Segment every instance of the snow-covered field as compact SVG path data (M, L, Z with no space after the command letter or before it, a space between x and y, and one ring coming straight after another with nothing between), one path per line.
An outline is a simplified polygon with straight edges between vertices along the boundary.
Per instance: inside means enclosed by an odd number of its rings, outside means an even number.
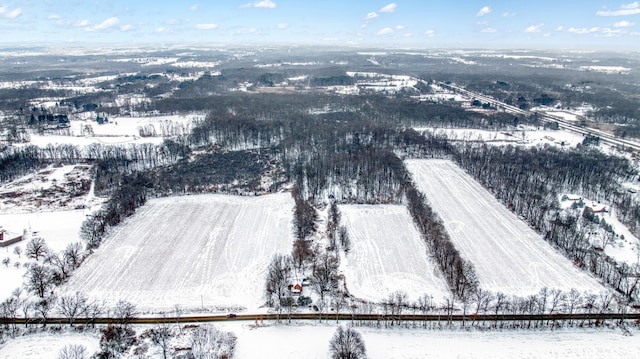
M355 327L362 335L367 352L367 357L373 359L442 358L521 358L538 359L561 358L600 359L635 358L640 357L640 342L636 339L640 332L632 328L631 335L623 335L619 329L564 329L552 331L493 331L431 330L398 328L380 329L365 327ZM238 337L234 359L272 358L287 359L314 358L323 359L329 357L329 342L337 327L333 322L320 324L308 322L285 325L271 325L267 323L260 327L244 322L227 322L216 326L222 330L232 332ZM98 339L92 334L35 334L10 340L0 347L0 359L26 358L35 359L54 359L62 347L68 344L84 345L89 356L99 349ZM159 359L163 356L158 350L150 349L148 358ZM139 332L149 327L140 326Z
M451 161L443 160L407 160L406 164L418 187L426 196L434 209L442 219L456 248L460 251L462 257L472 262L475 266L481 288L496 292L524 296L538 292L542 287L555 288L567 291L573 289L597 293L605 289L594 278L574 267L570 261L558 253L524 222L511 212L470 176Z
M34 235L42 237L50 249L55 252L59 252L65 249L69 243L80 242L79 231L86 214L90 213L90 210L83 210L25 213L0 213L0 225L13 232L21 233L26 229L31 229ZM0 301L10 296L15 289L21 287L26 269L23 265L29 261L24 253L27 244L31 234L27 233L27 238L20 242L0 249L0 258L10 258L9 266L0 265ZM23 253L19 256L14 253L15 247L20 247ZM20 264L17 268L16 263Z
M529 146L543 146L547 144L558 146L574 147L584 140L584 136L566 131L562 130L542 130L531 128L524 128L516 130L504 131L483 130L479 129L449 128L432 128L416 127L415 131L427 131L434 134L443 135L452 140L480 142L486 142L494 145L515 144Z
M93 298L106 299L110 304L122 299L135 303L142 312L171 311L175 304L186 310L195 310L242 306L255 311L263 302L264 279L268 263L275 253L289 253L293 239L292 224L293 201L289 192L258 197L203 195L152 199L135 214L116 229L59 291L72 293L79 291Z
M55 334L45 333L41 333L15 338L0 346L0 359L15 359L19 358L40 359L53 359L58 358L59 353L62 348L68 345L76 345L83 346L86 350L86 358L99 351L99 334L64 333L66 332Z
M398 205L343 205L338 208L342 214L341 223L346 226L351 242L351 249L342 260L346 283L350 293L359 298L374 301L383 301L394 291L405 291L413 302L425 294L433 296L434 300L439 303L449 296L448 288L435 263L429 260L426 247L406 207Z

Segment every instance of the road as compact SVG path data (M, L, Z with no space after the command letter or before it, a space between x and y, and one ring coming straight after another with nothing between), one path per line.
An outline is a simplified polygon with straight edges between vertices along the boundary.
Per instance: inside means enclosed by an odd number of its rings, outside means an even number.
M438 314L416 315L412 314L398 315L364 314L345 314L325 313L321 314L313 313L292 313L290 316L284 313L279 315L275 314L246 314L229 317L225 315L164 317L143 317L130 319L128 323L135 324L181 323L182 324L229 321L246 321L283 320L287 319L298 320L336 320L347 321L351 320L364 321L426 321L437 322L488 321L498 322L503 321L551 321L574 320L629 320L640 321L640 313L596 313L588 314L584 313L574 314L543 314L539 315L519 314L510 314L454 315ZM73 323L80 324L87 323L102 324L117 323L122 321L117 318L102 318L76 318ZM18 318L14 320L7 318L0 318L0 324L25 324L24 318ZM70 321L65 318L47 318L46 324L66 324ZM28 324L44 324L41 319L29 319Z
M601 143L613 146L636 151L640 151L640 143L621 139L609 133L596 129L578 126L560 117L521 109L497 100L491 97L475 92L466 89L456 85L449 84L442 82L438 82L439 86L446 88L454 92L468 97L472 99L477 99L484 103L490 103L495 107L504 111L515 115L530 116L537 114L538 118L543 122L550 123L557 123L560 128L584 135L588 135L599 136Z

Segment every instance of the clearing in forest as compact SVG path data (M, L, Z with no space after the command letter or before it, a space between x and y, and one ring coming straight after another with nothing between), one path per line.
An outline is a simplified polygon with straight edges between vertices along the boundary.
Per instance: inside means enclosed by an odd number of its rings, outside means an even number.
M442 219L454 245L464 259L471 261L475 266L481 288L491 291L523 296L536 293L543 287L554 288L568 291L574 288L581 291L598 292L605 289L593 278L577 268L567 259L557 252L538 234L503 205L489 192L454 163L447 160L406 160L406 165L411 173L420 191L424 193L434 210Z
M71 293L78 291L93 298L116 302L121 299L134 303L143 311L169 311L176 305L187 310L232 308L239 305L254 310L263 303L264 281L267 266L274 254L290 252L293 239L292 220L293 200L289 192L255 197L212 195L201 195L152 199L133 216L119 226L72 276L62 290Z
M359 298L374 301L386 300L390 294L396 291L403 291L407 293L410 300L416 300L423 295L432 296L437 303L443 302L449 295L448 287L437 268L435 262L428 260L427 248L406 207L399 205L343 205L338 207L342 215L341 223L346 226L351 243L351 248L343 260L346 285L350 293Z

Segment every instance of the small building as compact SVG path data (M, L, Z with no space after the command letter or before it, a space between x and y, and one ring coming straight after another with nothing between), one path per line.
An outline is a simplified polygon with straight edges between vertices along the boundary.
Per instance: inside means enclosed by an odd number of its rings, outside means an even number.
M299 296L302 292L302 285L299 283L295 283L290 286L290 291L293 296Z
M607 212L607 209L605 205L598 203L593 203L589 206L589 210L593 213L603 213Z
M21 234L10 232L6 230L0 226L0 247L5 247L18 242L22 241L24 237Z

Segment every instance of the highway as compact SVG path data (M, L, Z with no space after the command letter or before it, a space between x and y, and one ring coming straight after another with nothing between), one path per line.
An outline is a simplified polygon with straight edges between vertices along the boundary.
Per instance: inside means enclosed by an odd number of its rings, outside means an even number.
M600 139L601 143L624 149L631 149L635 151L640 150L640 143L621 139L612 134L597 129L578 126L560 117L521 109L497 100L491 97L475 92L471 91L459 86L442 82L438 82L439 86L446 88L456 93L463 95L472 99L476 99L484 103L490 103L495 107L511 114L525 116L533 116L536 114L541 121L547 123L558 123L559 128L580 134L598 136Z

